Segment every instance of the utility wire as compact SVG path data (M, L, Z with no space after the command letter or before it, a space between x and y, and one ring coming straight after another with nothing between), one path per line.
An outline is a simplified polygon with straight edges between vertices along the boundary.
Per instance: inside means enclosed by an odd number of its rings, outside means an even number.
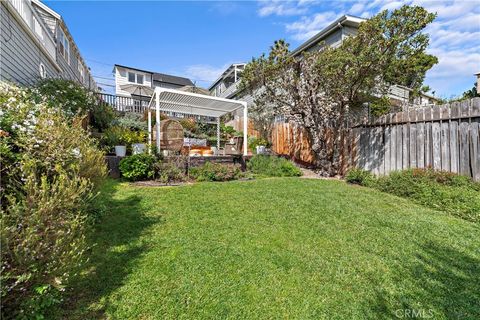
M113 67L114 65L115 64L100 61L92 59L86 58L84 58L85 60L100 64L109 66ZM188 79L196 81L212 83L212 82L216 80L212 80L200 79L187 77ZM96 77L101 78L98 76L93 76Z

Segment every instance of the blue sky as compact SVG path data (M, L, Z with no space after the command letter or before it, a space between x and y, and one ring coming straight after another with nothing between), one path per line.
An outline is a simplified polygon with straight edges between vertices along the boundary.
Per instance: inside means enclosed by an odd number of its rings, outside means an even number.
M293 49L343 14L350 14L363 17L369 17L384 9L393 9L405 3L422 5L432 12L438 12L438 18L426 30L431 36L429 51L438 57L440 62L427 75L426 84L430 85L437 95L446 98L459 94L472 87L475 80L473 74L480 71L480 6L478 1L425 1L411 0L402 2L377 0L369 1L329 1L302 0L298 1L171 1L147 1L143 2L113 1L44 1L47 5L62 15L98 83L113 84L112 68L114 63L132 66L143 69L189 77L199 85L207 87L230 63L248 61L253 57L267 51L275 39L286 39ZM104 85L105 91L112 91L111 87Z

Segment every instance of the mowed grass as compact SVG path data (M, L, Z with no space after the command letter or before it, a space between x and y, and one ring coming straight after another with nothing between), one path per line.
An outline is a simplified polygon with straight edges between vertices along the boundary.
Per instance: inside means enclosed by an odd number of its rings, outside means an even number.
M413 314L436 319L480 319L480 231L478 225L416 205L407 200L362 187L351 186L339 181L314 180L295 178L277 178L245 182L205 183L179 187L138 187L112 181L105 186L103 198L109 209L91 238L96 244L91 251L91 259L81 278L74 285L61 317L71 319L374 319L408 318Z

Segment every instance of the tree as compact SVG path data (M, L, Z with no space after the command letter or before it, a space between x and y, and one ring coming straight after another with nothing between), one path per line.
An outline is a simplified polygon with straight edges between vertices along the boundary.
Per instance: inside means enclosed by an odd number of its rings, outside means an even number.
M420 90L426 73L437 61L436 57L425 53L429 40L429 36L420 32L437 16L418 6L404 6L392 12L385 10L367 21L360 24L357 35L346 39L336 48L325 46L320 51L303 53L300 58L292 56L286 43L282 40L275 41L268 55L263 55L247 64L242 76L241 88L254 96L255 106L250 111L266 116L272 117L279 114L285 115L287 120L295 121L307 129L318 168L327 176L339 174L340 165L340 155L343 151L342 134L348 126L354 111L359 110L365 102L370 102L375 108L382 109L388 102L387 94L391 84L405 85L415 90Z
M462 95L461 101L462 100L469 99L477 97L480 97L480 95L477 91L477 83L474 83L473 87L469 90L465 91Z

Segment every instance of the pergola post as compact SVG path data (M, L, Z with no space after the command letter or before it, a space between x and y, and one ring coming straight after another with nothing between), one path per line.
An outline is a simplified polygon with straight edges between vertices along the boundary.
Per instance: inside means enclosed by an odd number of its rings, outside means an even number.
M244 117L243 126L243 133L244 137L243 146L243 152L244 156L247 156L248 154L248 140L247 142L248 136L248 132L247 134L248 128L248 111L247 102L244 102L242 103L244 108L243 111L243 119Z
M220 117L217 117L217 154L220 149Z
M152 117L150 105L148 107L148 139L149 149L149 153L151 152L152 140Z
M156 140L157 154L160 154L161 150L161 146L160 135L161 134L160 129L160 107L159 92L157 88L155 91L156 98L155 96L156 106Z

